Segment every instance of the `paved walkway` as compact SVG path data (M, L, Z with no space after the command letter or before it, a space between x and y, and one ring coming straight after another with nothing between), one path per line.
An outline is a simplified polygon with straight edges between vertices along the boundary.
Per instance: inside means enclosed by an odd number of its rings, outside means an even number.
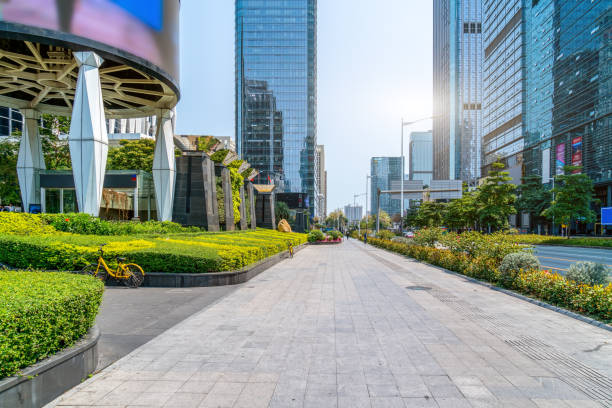
M229 295L150 341L59 399L57 406L85 405L106 406L241 407L249 408L266 407L393 407L585 407L612 406L612 338L611 333L432 268L354 241L333 247L312 246L258 276Z

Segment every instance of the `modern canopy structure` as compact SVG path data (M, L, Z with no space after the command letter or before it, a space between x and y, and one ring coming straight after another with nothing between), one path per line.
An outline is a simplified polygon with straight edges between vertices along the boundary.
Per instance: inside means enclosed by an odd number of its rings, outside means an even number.
M107 118L130 118L157 115L156 145L153 170L158 220L171 220L175 174L173 130L173 110L180 97L178 83L178 24L179 0L150 0L145 8L126 0L73 1L65 0L52 3L41 0L21 0L0 5L0 105L20 109L26 121L20 145L17 168L24 210L32 204L40 204L41 198L36 186L36 173L46 168L37 124L42 112L71 116L69 142L75 189L79 211L98 216L100 207L108 147L108 140L105 122Z

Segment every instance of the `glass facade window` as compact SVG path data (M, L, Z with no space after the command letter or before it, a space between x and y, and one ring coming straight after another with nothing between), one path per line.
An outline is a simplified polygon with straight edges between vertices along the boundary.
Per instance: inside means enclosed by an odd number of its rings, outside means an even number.
M611 194L607 192L612 186L612 6L609 1L541 0L532 4L526 16L528 30L527 53L527 113L525 143L525 173L552 176L561 172L563 164L583 165L583 171L593 179L602 199L601 205L612 205Z
M483 0L483 104L483 158L482 163L484 176L490 169L490 165L498 159L505 161L515 181L519 181L522 174L522 153L524 145L525 73L525 25L524 21L525 9L525 2L530 0Z
M431 181L433 178L433 149L432 132L413 132L410 134L409 165L409 180L419 180L423 181L423 185L431 185Z
M316 207L318 193L315 181L316 109L316 0L235 0L236 34L235 50L236 60L236 145L238 154L262 172L262 179L275 182L278 192L300 192L309 194L311 206Z
M372 214L376 214L377 204L377 189L383 191L392 189L392 184L401 181L402 169L401 157L373 157L371 160L371 202ZM399 214L401 210L400 199L392 198L391 194L381 194L380 199L380 209L386 211L391 217L395 214Z
M0 137L4 137L13 136L19 134L23 131L23 117L20 111L16 109L5 107L0 107Z
M433 123L434 175L435 179L461 179L474 184L480 176L482 121L482 0L434 0L434 119Z

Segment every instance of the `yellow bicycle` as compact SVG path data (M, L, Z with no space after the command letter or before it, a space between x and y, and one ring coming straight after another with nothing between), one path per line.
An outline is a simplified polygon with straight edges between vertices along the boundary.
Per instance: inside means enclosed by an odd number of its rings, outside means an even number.
M103 258L104 253L103 248L106 244L102 244L99 249L100 255L97 263L93 263L88 265L82 269L82 273L97 277L103 281L107 280L109 276L121 281L125 285L132 288L136 288L140 286L144 279L144 271L139 265L132 263L123 263L127 260L124 258L117 257L117 269L114 271L110 269Z

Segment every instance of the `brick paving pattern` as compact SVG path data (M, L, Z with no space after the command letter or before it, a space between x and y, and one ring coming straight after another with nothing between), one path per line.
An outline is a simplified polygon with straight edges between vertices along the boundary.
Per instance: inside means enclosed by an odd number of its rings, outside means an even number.
M262 407L348 408L417 407L612 407L612 336L609 332L446 273L438 269L352 241L338 246L312 246L266 271L214 305L198 312L62 396L49 406L257 408Z

